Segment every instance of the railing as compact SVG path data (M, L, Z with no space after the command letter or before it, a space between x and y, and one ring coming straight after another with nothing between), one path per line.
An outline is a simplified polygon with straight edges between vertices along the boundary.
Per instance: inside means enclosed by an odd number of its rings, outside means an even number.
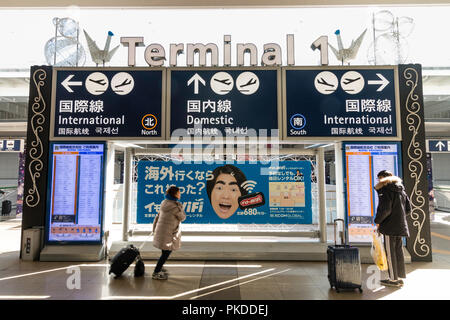
M444 185L436 186L435 184L434 189L434 193L436 201L436 209L446 211L450 211L450 185Z
M3 215L1 203L2 205L3 201L7 201L7 200L11 201L11 213L8 215L13 215L14 217L16 213L17 203L17 186L8 186L4 187L0 187L0 215Z

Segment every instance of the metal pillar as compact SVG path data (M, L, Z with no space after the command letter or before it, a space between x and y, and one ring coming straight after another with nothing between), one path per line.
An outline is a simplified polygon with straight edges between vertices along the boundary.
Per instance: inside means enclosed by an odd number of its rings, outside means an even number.
M325 174L325 164L324 149L320 147L317 151L317 157L316 155L317 163L317 167L318 175L317 179L318 183L319 203L319 215L320 237L320 243L327 243L327 235L326 212L326 197Z
M113 189L114 181L114 175L115 153L115 148L113 143L108 142L107 146L106 167L106 172L104 192L104 197L105 201L104 208L104 215L103 219L104 223L104 231L109 231L112 224L112 219L114 207L113 208L114 200L114 193Z
M132 148L125 148L124 170L124 174L123 203L123 220L122 241L128 241L129 222L130 216L130 201L131 197L132 175L132 157L133 155Z
M335 163L336 185L336 202L337 218L345 219L345 212L344 189L344 176L343 169L342 146L342 142L338 142L334 144L335 152Z

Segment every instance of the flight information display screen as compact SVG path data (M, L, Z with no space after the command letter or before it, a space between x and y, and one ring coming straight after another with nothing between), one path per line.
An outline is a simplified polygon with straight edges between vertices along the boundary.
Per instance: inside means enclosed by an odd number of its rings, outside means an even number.
M105 147L104 143L51 143L49 179L48 205L46 238L48 242L102 242L102 226L104 171L104 163Z
M348 226L348 238L349 242L372 242L371 231L374 227L374 220L378 204L378 196L374 186L378 183L377 174L383 170L388 170L397 176L400 174L400 143L345 143L344 148L346 184L346 203Z

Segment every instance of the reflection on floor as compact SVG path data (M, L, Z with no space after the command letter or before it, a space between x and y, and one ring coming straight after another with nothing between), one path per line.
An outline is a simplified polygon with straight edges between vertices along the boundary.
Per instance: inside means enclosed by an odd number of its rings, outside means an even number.
M144 277L134 279L133 272L134 265L130 266L123 276L117 279L108 274L109 268L107 261L96 263L25 262L18 260L17 252L10 252L0 255L0 299L134 299L169 300L175 299L192 300L326 300L344 299L349 300L368 299L449 299L450 271L450 262L435 255L436 262L430 263L416 263L407 265L408 276L402 289L378 286L376 269L371 265L363 264L363 291L361 295L357 290L338 293L330 289L327 277L327 264L320 262L273 262L209 261L205 262L195 261L168 261L166 266L170 274L168 281L152 280L151 275L156 261L145 261L146 273Z
M433 262L416 262L406 265L407 277L402 289L379 286L378 279L385 276L378 273L374 265L362 264L362 272L363 294L355 290L338 293L330 288L327 277L327 262L269 261L178 261L169 259L166 266L170 274L168 281L152 280L151 276L156 260L145 260L146 272L145 277L133 278L133 265L118 280L108 274L109 265L107 260L94 263L52 262L29 262L19 260L20 234L20 221L9 220L0 223L0 300L9 299L108 300L115 299L188 300L336 300L415 299L419 300L438 299L450 300L450 254L433 252ZM447 225L432 226L432 231L443 236L433 238L434 248L445 250L448 246L450 231Z

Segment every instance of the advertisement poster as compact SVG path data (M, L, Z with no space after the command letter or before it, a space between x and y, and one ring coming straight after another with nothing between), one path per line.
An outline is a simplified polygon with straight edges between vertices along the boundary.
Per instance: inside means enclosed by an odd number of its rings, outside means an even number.
M169 162L140 161L138 165L137 222L141 224L152 223L154 218L159 211L161 203L164 199L165 192L169 186L174 185L180 188L182 203L187 216L185 223L208 224L220 224L224 223L233 224L312 224L311 165L309 161L281 161L275 166L248 163L242 164L176 164ZM262 167L270 167L267 175L261 175Z
M374 227L373 221L375 217L378 204L378 196L374 187L378 183L377 176L378 172L385 170L389 170L395 175L399 176L399 144L395 143L376 144L364 143L349 143L344 145L345 150L346 194L349 242L372 242L371 231Z
M47 226L48 242L96 242L101 241L101 236L103 180L104 144L53 144L51 156L51 178L49 200L48 222Z

